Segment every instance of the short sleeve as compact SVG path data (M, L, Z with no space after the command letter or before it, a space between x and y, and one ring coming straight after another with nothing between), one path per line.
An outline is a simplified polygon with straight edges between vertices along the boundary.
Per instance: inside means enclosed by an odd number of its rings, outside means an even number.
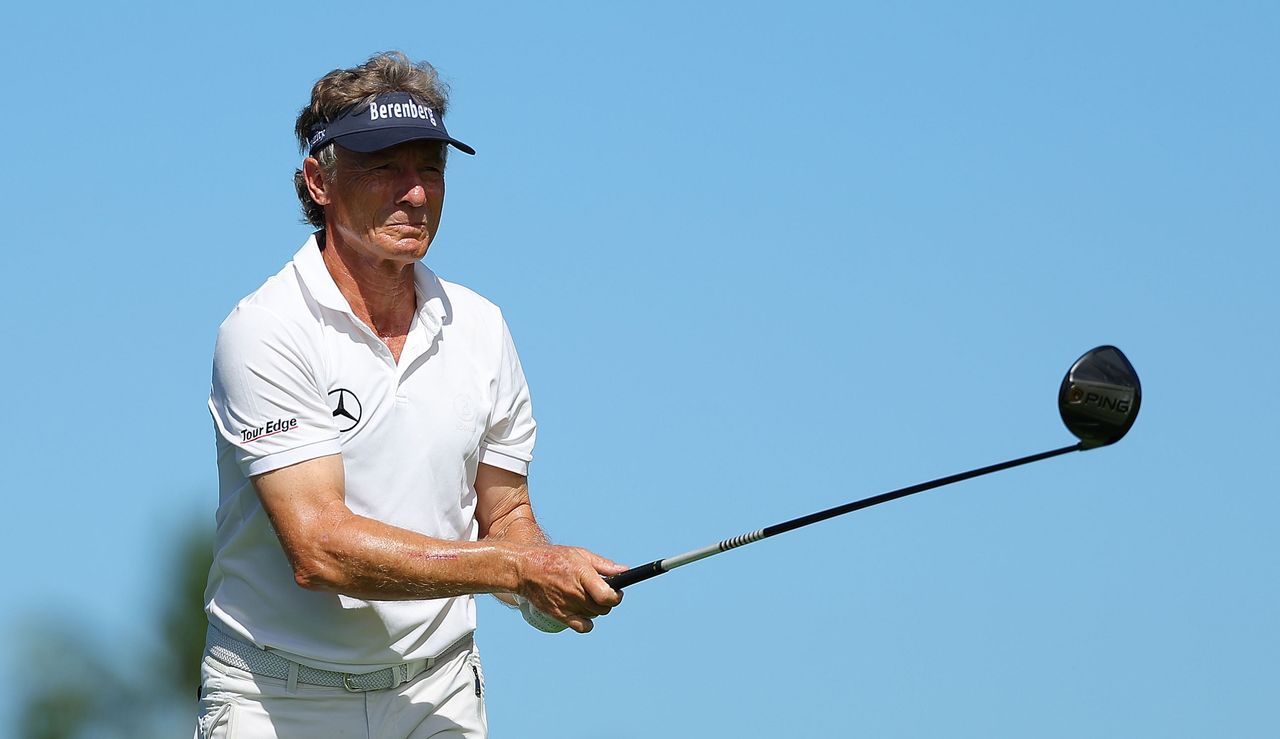
M235 458L246 478L318 457L341 453L339 433L321 385L315 352L308 350L313 343L301 329L266 309L252 305L241 305L221 324L215 349L209 407L219 436L235 450Z
M524 374L505 320L501 320L501 349L494 387L494 399L485 434L480 446L480 462L527 476L536 437L536 424L533 417L530 397Z

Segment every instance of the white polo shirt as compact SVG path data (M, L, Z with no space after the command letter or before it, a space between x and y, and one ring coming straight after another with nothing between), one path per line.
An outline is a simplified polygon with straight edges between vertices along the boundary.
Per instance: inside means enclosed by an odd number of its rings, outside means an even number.
M477 539L475 479L479 462L527 475L536 432L524 375L500 309L470 290L441 280L423 264L414 265L417 309L398 364L382 341L355 315L328 272L314 235L282 270L237 305L219 329L209 405L216 430L220 489L215 556L206 593L206 610L215 628L314 667L371 669L435 655L476 627L472 596L416 601L370 601L300 588L250 481L251 476L326 455L342 454L346 504L355 513L443 540Z

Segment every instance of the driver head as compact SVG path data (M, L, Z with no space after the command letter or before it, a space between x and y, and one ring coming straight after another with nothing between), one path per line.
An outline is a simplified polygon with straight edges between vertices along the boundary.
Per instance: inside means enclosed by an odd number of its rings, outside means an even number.
M1068 371L1061 385L1058 403L1061 416L1070 432L1081 440L1083 450L1111 444L1121 439L1133 425L1139 410L1141 399L1140 383L1135 370L1121 351L1114 346L1104 345L1091 350L1079 358Z

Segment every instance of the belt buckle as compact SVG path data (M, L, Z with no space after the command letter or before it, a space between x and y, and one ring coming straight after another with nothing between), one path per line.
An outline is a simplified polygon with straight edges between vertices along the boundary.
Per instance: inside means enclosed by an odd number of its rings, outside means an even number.
M353 678L359 677L363 677L363 675L357 675L350 673L342 673L342 681L344 689L349 692L356 693L367 692L377 688L371 687L361 687L353 683Z
M342 683L345 690L354 693L358 693L384 689L397 686L396 677L400 670L393 667L369 673L358 674L348 673L342 673ZM353 682L354 678L372 678L385 674L387 685L371 685L367 687L361 687Z

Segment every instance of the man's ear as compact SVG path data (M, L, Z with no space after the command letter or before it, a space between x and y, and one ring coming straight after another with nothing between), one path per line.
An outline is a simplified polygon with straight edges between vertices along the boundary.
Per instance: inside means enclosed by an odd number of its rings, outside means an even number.
M328 187L330 183L326 182L318 160L314 157L307 157L304 161L302 167L303 176L310 196L318 205L323 206L330 204L331 200L328 194Z

